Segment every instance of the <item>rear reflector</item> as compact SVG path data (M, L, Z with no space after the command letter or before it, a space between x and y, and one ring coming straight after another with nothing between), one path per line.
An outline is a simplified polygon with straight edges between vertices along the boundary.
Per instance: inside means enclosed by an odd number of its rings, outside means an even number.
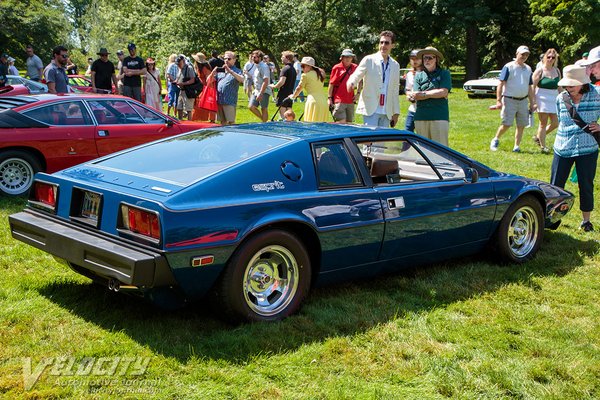
M55 211L56 209L58 186L53 184L48 183L39 181L35 181L33 184L33 189L30 195L30 203L35 206L41 207L48 210Z
M123 228L136 234L148 237L153 239L160 240L160 232L159 217L156 212L142 209L123 204L121 206L121 213L123 224Z

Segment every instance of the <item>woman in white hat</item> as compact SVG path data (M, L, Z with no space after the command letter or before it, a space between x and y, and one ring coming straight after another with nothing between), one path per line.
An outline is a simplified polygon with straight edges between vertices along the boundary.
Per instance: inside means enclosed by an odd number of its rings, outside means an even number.
M302 74L299 84L290 98L294 99L299 96L300 92L305 90L307 94L304 112L303 121L310 122L325 122L329 120L329 112L328 108L327 97L323 89L325 75L324 71L316 66L315 60L311 57L303 57L301 62Z
M598 153L598 142L594 135L600 135L600 126L597 122L600 118L600 87L591 86L585 67L574 65L569 65L563 69L563 77L557 84L566 90L557 96L557 104L559 124L554 145L554 157L551 170L551 183L563 188L574 163L577 172L580 198L580 209L582 213L582 221L579 228L587 232L593 231L593 226L590 220L591 212L594 207L593 185L595 177Z

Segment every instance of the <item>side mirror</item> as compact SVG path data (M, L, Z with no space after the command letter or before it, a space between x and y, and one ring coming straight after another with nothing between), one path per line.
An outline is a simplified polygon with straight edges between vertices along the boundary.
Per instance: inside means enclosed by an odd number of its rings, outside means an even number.
M166 119L165 123L166 127L170 128L171 127L175 124L174 123L171 119Z
M479 176L478 171L474 168L467 168L465 171L465 182L475 183L479 180Z

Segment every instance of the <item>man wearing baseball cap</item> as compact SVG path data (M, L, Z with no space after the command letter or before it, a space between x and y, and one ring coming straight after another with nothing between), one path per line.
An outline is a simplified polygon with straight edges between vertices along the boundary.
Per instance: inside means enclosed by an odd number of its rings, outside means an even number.
M357 64L352 62L355 56L351 49L344 49L340 56L340 63L333 66L330 78L328 90L328 102L334 121L342 123L352 123L354 120L354 105L360 95L362 88L362 81L359 82L357 93L354 93L354 89L348 90L346 84L348 79L357 68Z
M129 43L127 47L130 55L123 60L123 95L133 98L141 102L142 98L141 95L141 76L145 76L147 71L146 70L145 64L142 58L136 55L136 47L134 43Z
M6 53L2 53L0 56L0 87L4 87L6 84L8 72L8 61L9 55Z
M600 85L600 46L598 46L592 49L591 49L588 55L587 59L578 64L587 68L586 72L591 75L593 75L596 80L596 85Z
M530 53L529 48L523 45L518 47L515 60L508 63L504 66L499 76L500 82L497 87L497 102L496 106L502 110L501 115L502 121L495 136L491 141L490 146L490 151L497 151L500 137L510 128L516 119L516 125L515 138L513 152L520 152L520 144L524 129L528 122L530 113L534 111L536 106L533 85L531 68L525 63Z

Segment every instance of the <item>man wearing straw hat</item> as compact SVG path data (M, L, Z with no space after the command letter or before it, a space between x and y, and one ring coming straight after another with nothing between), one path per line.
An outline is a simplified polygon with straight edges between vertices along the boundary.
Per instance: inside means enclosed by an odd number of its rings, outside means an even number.
M358 67L348 80L347 85L347 90L352 91L357 87L359 82L363 81L363 90L359 98L356 112L363 115L364 125L388 127L396 125L400 113L399 100L399 91L400 71L399 64L389 55L394 46L395 36L392 31L383 31L379 36L379 51L363 58Z

